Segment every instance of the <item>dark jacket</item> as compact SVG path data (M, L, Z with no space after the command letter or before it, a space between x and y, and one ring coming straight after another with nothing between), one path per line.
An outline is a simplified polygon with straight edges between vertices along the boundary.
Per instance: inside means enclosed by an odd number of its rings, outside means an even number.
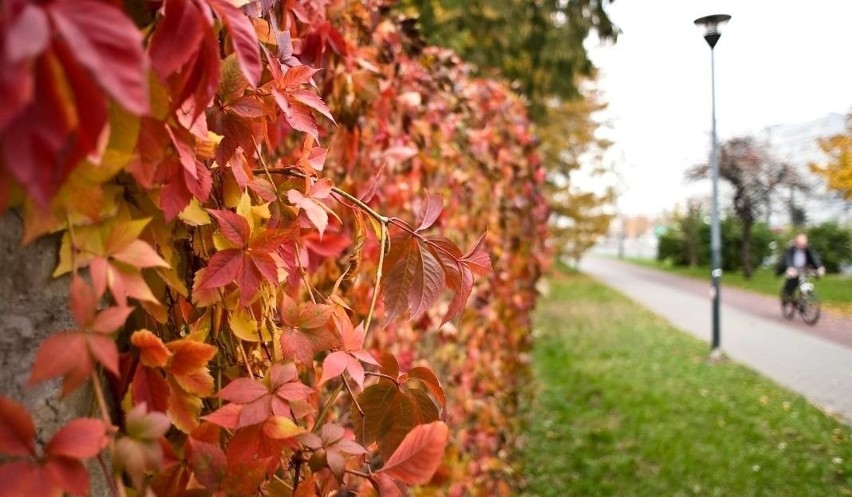
M789 268L794 266L793 261L796 249L795 245L790 245L785 251L784 256L776 269L776 273L781 274L783 273ZM817 254L809 247L805 248L806 262L806 266L817 268L822 267L821 261Z

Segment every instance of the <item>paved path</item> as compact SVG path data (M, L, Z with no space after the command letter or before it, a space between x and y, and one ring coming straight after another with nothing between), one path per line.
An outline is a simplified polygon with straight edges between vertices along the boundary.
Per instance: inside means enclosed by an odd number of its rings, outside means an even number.
M723 286L721 316L721 348L730 358L747 365L804 396L825 410L852 422L852 319L836 315L826 315L814 328L782 318L777 299ZM582 270L665 318L677 327L709 342L711 335L711 302L709 296L709 282L703 282L633 265L616 260L590 256L582 262Z

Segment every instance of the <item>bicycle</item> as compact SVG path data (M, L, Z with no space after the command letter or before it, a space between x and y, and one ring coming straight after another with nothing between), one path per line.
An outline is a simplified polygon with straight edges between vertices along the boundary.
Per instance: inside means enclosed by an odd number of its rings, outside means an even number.
M815 325L820 317L820 302L815 290L814 284L810 280L810 276L818 277L818 272L809 270L808 271L800 272L798 277L799 281L793 293L792 299L787 298L784 293L783 288L781 295L782 315L789 320L794 319L796 312L799 312L804 322L809 325Z

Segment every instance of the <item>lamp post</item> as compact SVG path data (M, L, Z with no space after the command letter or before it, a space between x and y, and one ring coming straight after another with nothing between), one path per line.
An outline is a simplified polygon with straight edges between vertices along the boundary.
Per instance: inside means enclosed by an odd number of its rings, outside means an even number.
M718 14L698 18L694 22L697 26L704 27L705 31L704 38L710 47L711 55L711 95L712 117L712 137L710 162L711 166L712 197L711 212L711 239L712 317L712 339L711 354L720 354L720 283L722 274L721 263L721 238L718 199L719 165L715 102L715 62L714 49L720 37L719 27L731 19L731 15Z

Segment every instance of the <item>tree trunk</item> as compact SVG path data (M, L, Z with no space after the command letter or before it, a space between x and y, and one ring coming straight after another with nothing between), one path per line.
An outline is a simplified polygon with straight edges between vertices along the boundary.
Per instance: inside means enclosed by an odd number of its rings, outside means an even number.
M745 217L742 221L742 270L744 278L748 280L751 278L753 271L751 257L751 235L753 223L753 220Z

